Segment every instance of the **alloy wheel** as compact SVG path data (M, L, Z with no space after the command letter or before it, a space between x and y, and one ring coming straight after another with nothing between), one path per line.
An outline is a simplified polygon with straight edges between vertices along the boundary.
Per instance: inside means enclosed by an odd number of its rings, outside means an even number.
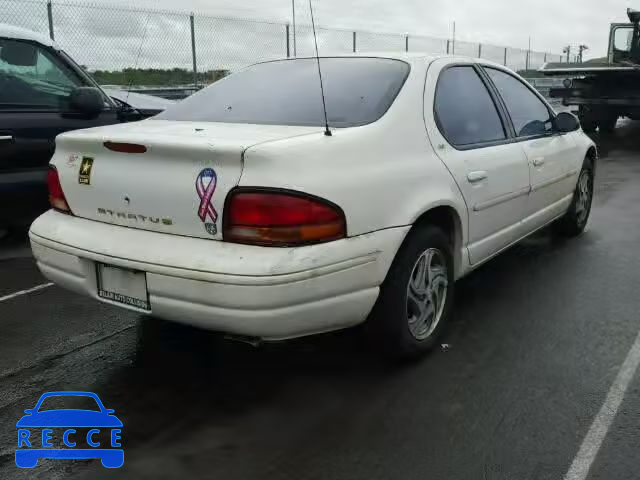
M445 256L439 249L431 248L422 253L414 265L407 288L407 319L410 332L416 340L423 340L429 337L435 330L441 320L447 298L448 280L448 272Z

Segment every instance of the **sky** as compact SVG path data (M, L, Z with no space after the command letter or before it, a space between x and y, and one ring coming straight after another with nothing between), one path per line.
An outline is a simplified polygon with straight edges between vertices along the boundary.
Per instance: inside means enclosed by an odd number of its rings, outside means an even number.
M504 64L505 49L490 46L509 47L506 65L515 70L526 69L529 37L533 53L529 59L529 67L536 70L546 61L558 61L565 46L571 45L573 54L581 43L589 46L585 59L606 56L610 22L627 22L626 9L631 6L640 9L640 0L312 0L317 24L342 31L320 29L318 34L319 54L347 53L352 50L352 30L357 30L357 51L362 52L400 51L405 49L404 34L408 34L410 51L445 54L455 20L456 26L456 54L478 57L478 42L482 42L481 57ZM134 3L130 0L53 0L54 38L72 57L90 70L119 70L125 68L193 68L189 12L194 12L198 71L224 69L233 71L256 62L286 57L286 24L292 21L292 0L138 0ZM47 34L49 29L45 0L0 0L0 20ZM313 55L308 0L294 0L296 9L297 27L296 43L298 56ZM151 8L163 13L125 10ZM367 32L392 32L397 35L372 34ZM544 52L557 54L553 57L545 56ZM233 21L215 17L234 17Z
M610 22L626 22L626 7L640 8L640 0L394 0L313 0L317 23L331 27L352 28L403 33L413 33L447 38L451 36L452 24L456 20L457 37L464 40L526 48L530 36L533 50L561 53L563 46L585 44L590 47L589 56L605 56ZM137 5L144 4L155 8L189 10L211 14L227 15L285 22L291 19L291 0L155 0L138 0ZM295 0L300 22L308 22L308 4L306 0ZM130 5L129 0L111 0Z

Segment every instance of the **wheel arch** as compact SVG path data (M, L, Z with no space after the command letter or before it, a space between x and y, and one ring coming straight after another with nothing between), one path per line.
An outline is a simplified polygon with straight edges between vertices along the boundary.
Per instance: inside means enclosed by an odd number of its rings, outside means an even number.
M441 204L431 206L419 214L414 221L411 228L407 234L408 236L412 231L425 225L432 225L441 229L450 241L454 265L454 277L459 279L463 270L463 249L465 233L462 216L454 206L449 204Z
M598 155L597 147L595 145L591 145L588 149L586 154L585 159L589 159L591 162L594 173L595 173L597 165Z

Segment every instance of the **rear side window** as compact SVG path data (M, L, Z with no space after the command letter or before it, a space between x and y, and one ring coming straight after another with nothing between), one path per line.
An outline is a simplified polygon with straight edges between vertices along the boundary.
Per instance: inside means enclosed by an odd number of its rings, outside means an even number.
M457 66L449 68L442 72L438 81L435 99L435 113L440 130L447 140L454 146L465 146L498 141L506 139L505 130L495 105L481 78L472 66Z
M257 64L217 82L209 87L171 107L154 119L173 120L305 126L324 126L324 119L318 70L316 59L295 59ZM390 107L404 83L409 72L409 65L402 61L380 58L320 58L329 122L330 127L350 127L364 125L377 121Z
M538 135L543 135L551 132L553 128L552 117L548 108L526 85L515 77L503 71L491 68L485 68L486 71L496 87L506 106L513 123L517 136L522 137Z

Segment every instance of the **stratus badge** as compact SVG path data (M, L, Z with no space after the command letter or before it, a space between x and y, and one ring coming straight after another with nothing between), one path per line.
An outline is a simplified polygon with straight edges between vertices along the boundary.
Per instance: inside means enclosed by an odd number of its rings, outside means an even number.
M91 185L91 174L94 160L93 158L84 156L81 163L80 167L78 180L79 184L87 185Z

